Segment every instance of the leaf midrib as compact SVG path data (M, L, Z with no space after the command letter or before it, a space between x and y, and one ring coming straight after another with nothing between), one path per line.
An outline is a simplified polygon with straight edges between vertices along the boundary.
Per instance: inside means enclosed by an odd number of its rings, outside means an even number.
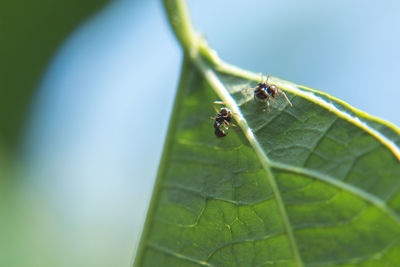
M317 171L309 170L304 168L276 162L270 160L264 152L261 146L258 142L246 121L241 114L238 106L218 77L213 69L203 62L201 58L194 57L193 61L210 85L230 109L237 114L235 119L244 132L250 144L253 148L262 166L266 173L277 203L292 249L294 258L299 267L304 266L293 231L293 227L289 220L283 200L272 171L273 168L282 170L313 178L341 189L373 205L393 219L400 226L400 216L389 207L386 202L372 194ZM341 111L333 105L314 95L310 96L308 92L303 92L293 87L290 83L291 87L287 91L303 97L324 107L329 109L338 116L346 120L362 129L375 138L384 145L399 159L400 155L400 150L394 143L376 130L371 128L365 123L359 119L351 116L345 112ZM224 71L234 74L240 73L241 77L253 80L257 80L256 75L250 72L243 71L240 69L222 62L216 68L220 71Z
M286 231L293 254L294 259L298 267L303 267L304 265L301 257L299 251L295 237L294 238L293 228L290 222L282 197L271 169L271 162L264 152L261 146L256 139L247 122L243 117L236 103L215 73L215 71L208 66L200 57L194 57L192 59L207 81L221 99L236 115L235 119L244 132L250 144L253 148L262 166L266 173L278 206L279 211Z

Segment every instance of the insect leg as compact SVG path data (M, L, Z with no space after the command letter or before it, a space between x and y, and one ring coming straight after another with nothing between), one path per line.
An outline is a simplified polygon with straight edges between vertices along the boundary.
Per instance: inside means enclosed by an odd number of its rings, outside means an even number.
M258 112L258 103L256 99L256 97L254 94L254 100L256 104L256 109Z
M228 131L229 127L228 124L225 120L222 125L226 131L227 129Z
M217 110L216 104L223 104L223 102L219 101L214 101L213 104L213 106L217 114L219 113L218 108Z
M250 88L246 88L245 92L246 90L246 97L245 108L247 106L248 100L248 91L250 90L251 91L255 91L255 89Z
M287 96L283 91L278 88L278 92L284 96L286 100L289 104L291 106L293 106L291 102Z

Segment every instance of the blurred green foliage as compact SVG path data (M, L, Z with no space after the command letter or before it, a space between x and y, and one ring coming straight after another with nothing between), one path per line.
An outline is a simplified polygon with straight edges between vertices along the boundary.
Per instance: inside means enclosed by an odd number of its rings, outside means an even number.
M32 98L49 60L68 34L87 17L105 4L108 0L99 0L83 1L73 0L65 1L43 0L33 1L5 0L0 2L1 33L0 38L0 57L1 61L0 68L0 142L3 142L6 149L15 149L19 135L25 121Z

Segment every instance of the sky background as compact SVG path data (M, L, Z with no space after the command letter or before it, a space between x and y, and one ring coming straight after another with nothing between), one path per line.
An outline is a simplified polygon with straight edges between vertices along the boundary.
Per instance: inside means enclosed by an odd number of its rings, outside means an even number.
M69 36L55 54L42 77L32 104L30 117L26 126L21 152L25 164L24 177L17 188L19 219L30 222L17 225L20 236L16 243L29 258L30 266L129 266L132 261L150 198L177 86L182 58L182 52L169 27L160 1L137 1L121 0L112 2L88 19ZM189 6L195 27L202 33L223 60L249 70L273 75L329 93L362 110L400 125L397 111L400 88L397 82L400 68L400 1L321 1L315 0L251 1L191 0Z

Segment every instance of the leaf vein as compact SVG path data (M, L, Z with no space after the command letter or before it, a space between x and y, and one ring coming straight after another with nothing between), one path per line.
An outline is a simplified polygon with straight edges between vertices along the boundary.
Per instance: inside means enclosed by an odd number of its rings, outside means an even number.
M148 241L147 241L146 245L150 248L163 253L167 254L167 255L175 257L179 259L184 260L197 264L201 266L214 267L213 265L205 261L198 260L182 254L176 252L152 242Z
M310 170L281 163L273 162L271 164L273 168L274 168L298 174L304 176L313 178L334 186L341 189L353 194L355 196L372 204L390 216L396 223L400 225L400 218L396 212L389 207L387 205L384 201L377 197L371 194L344 182L333 178L325 174Z

